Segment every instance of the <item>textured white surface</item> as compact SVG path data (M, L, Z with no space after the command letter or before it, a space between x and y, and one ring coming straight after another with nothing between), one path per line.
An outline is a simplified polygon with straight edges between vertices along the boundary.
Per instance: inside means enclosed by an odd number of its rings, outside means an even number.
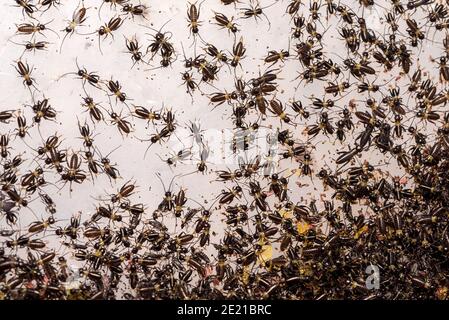
M101 78L118 80L130 99L129 103L159 109L163 106L173 109L180 126L199 118L202 129L220 130L232 128L231 107L224 104L213 110L208 98L196 92L193 101L185 91L181 77L183 56L180 44L182 42L189 56L193 56L192 38L189 34L186 18L187 1L140 1L149 7L148 22L139 17L126 21L116 34L113 42L111 38L100 41L104 55L99 52L97 35L85 36L75 34L65 40L62 53L58 52L64 34L62 30L78 5L78 1L66 1L63 6L48 11L38 20L44 23L54 19L48 26L59 33L59 39L51 32L45 32L46 38L38 35L36 39L51 42L47 52L25 53L22 60L34 67L33 74L40 92L35 92L35 98L40 99L44 96L50 99L51 104L58 112L57 123L46 123L40 127L43 138L58 131L64 138L64 146L76 150L82 148L82 141L78 139L77 116L82 124L88 117L81 106L83 92L81 82L73 74L57 80L63 74L76 71L75 60L90 71L98 72ZM118 146L120 148L111 155L112 161L117 163L124 181L135 179L140 188L141 196L149 203L159 203L162 187L153 174L159 171L168 182L175 173L186 173L195 170L195 165L178 166L173 174L156 155L165 156L172 149L158 144L152 146L144 160L143 155L149 143L143 143L136 138L147 139L153 128L145 130L144 122L136 120L133 133L123 138L116 128L105 124L97 125L95 142L104 155ZM283 14L284 7L279 4L266 10L269 17L277 13L282 19L270 19L272 24L269 32L267 21L238 20L247 48L246 58L237 72L247 79L265 70L263 59L268 50L288 49L290 26L286 23L290 18ZM12 64L21 56L22 48L7 39L20 43L30 36L15 35L15 22L24 21L19 9L3 2L2 6L1 47L1 83L5 93L0 99L1 109L22 108L27 115L31 115L30 108L25 106L31 104L30 93L21 83ZM144 50L154 32L139 25L149 25L157 29L170 19L164 30L172 31L178 58L172 67L150 71L147 65L133 65L130 56L126 51L124 36L129 37L136 35ZM74 185L71 196L65 188L61 193L62 206L69 211L67 217L75 210L89 213L92 209L89 197L115 190L104 176L94 183L87 181L88 187ZM115 14L106 4L102 7L100 21L95 9L100 1L84 1L88 18L84 27L79 28L80 33L94 32ZM205 22L201 34L203 38L216 45L219 49L231 51L235 38L226 31ZM206 193L212 198L217 190L211 189L209 182L213 176L197 174L175 182L197 196ZM278 94L279 99L293 98L294 83L289 81L296 76L297 62L292 62L283 68L285 95ZM216 1L205 1L201 8L201 19L210 20L213 16L212 10L216 10L234 16L236 12L232 6L222 6ZM224 68L216 85L220 90L233 88L233 74ZM109 109L109 101L105 94L86 85L86 89L93 98ZM29 145L35 146L41 141L35 126L30 132L32 137L27 139ZM126 107L112 99L112 109L117 112L130 113ZM216 89L203 84L202 89L207 93L214 93ZM172 137L169 146L178 142ZM279 126L279 122L273 115L273 122ZM306 94L298 91L298 98ZM157 67L159 63L156 58L153 64Z
M204 95L196 91L192 98L186 93L181 77L183 58L181 42L189 58L200 50L201 40L192 46L193 38L189 33L186 18L187 2L178 0L156 1L139 1L149 7L148 21L138 17L127 19L112 39L100 40L103 56L99 51L97 35L80 35L93 32L116 14L105 4L99 18L95 9L101 1L85 1L88 18L85 25L77 29L79 33L66 38L61 53L59 49L64 34L63 29L78 5L79 1L63 1L63 6L52 8L37 19L44 23L51 21L49 27L57 32L59 38L51 32L43 32L47 36L38 35L36 39L51 42L46 52L25 53L21 59L34 68L32 73L39 91L34 92L34 99L49 98L51 104L58 112L57 121L53 123L46 121L39 127L30 128L30 136L24 140L35 149L41 142L41 138L57 132L63 137L62 147L75 151L82 149L77 123L86 119L95 133L95 143L104 155L116 149L110 156L112 163L116 163L122 177L115 185L104 175L93 181L87 181L81 185L74 184L72 193L66 187L59 191L62 185L57 176L49 172L46 178L55 185L46 187L46 191L54 198L58 209L58 217L64 224L75 212L82 212L83 221L95 210L96 199L112 193L128 180L135 181L139 189L133 200L145 203L151 213L162 200L163 187L154 174L161 173L167 187L173 176L195 171L198 155L193 163L178 164L172 171L158 156L165 158L171 152L179 150L182 145L189 146L192 142L182 134L189 122L198 120L209 138L208 144L216 153L222 146L211 141L221 132L232 128L232 107L226 103L215 108L209 104L207 95L218 91L233 90L234 72L224 65L214 88L206 83L201 85ZM112 99L110 104L105 93L86 85L86 89L94 99L108 109L127 116L133 125L133 133L123 137L114 126L104 123L94 126L81 106L83 91L81 81L74 75L60 76L76 70L75 60L81 66L98 73L103 80L117 79L129 98L128 105L140 105L157 110L163 107L173 109L179 127L178 138L173 135L167 143L153 145L143 158L149 142L141 142L156 132L152 125L146 126L144 121L130 117L128 108ZM285 50L294 45L289 36L291 29L290 16L285 13L286 1L278 1L265 10L271 24L270 29L267 20L241 19L235 20L242 31L237 35L237 41L242 35L247 51L241 67L236 68L237 75L249 80L269 68L262 60L269 50ZM31 123L31 97L13 66L21 54L23 48L11 42L23 43L29 36L15 35L15 25L25 21L19 9L5 1L0 4L0 85L2 92L0 96L0 110L21 109ZM158 29L167 22L164 31L171 31L178 59L168 68L148 70L159 65L157 58L150 65L134 64L126 51L125 38L136 36L144 51L154 32L144 26ZM272 68L281 68L278 97L285 104L297 98L308 106L310 95L322 97L324 91L322 81L306 85L294 79L304 70L298 59L291 59ZM207 0L202 3L200 18L204 22L200 29L201 38L230 53L236 39L225 30L207 22L213 18L213 10L222 12L237 19L238 11L232 6L222 6L218 0ZM184 177L177 177L174 181L175 192L181 187L186 189L187 196L199 202L212 202L223 188L223 184L214 182L215 175L195 173ZM344 144L336 142L334 137L321 136L311 143L316 146L312 153L314 174L338 156L336 152L347 148L353 141L350 136ZM323 192L320 181L305 176L300 179L293 175L290 179L291 201L308 201L314 198L318 199ZM326 30L323 52L339 63L346 51L335 27L337 17L328 21L323 17L323 26L317 25L321 31ZM313 124L316 118L312 117L306 122L298 118L298 127L286 126L270 113L262 125L274 128L290 128L299 142L308 140L304 133L306 124ZM382 34L384 26L379 13L366 10L365 15L369 27ZM376 83L397 81L399 87L409 81L406 77L389 80L399 72L396 67L391 74L381 74ZM369 150L360 161L367 159L374 165L380 165L390 159ZM18 139L12 141L13 153L24 151L26 156L34 153ZM352 99L361 100L362 96L352 89L351 93L338 102L339 111ZM278 170L289 176L289 170L298 168L298 163L285 159ZM217 209L212 229L220 235L225 227L219 221L222 217ZM387 166L381 168L400 177L403 173L394 160ZM38 199L29 205L38 217L46 216ZM209 170L226 170L226 161L208 164ZM12 132L13 125L0 124L1 133ZM426 60L433 50L425 46L420 54ZM23 226L35 219L30 212L29 216L21 216ZM345 1L357 12L360 5L356 2ZM428 60L419 62L424 68L428 67ZM35 163L28 161L29 169L34 169ZM262 6L270 5L274 1L263 1ZM248 118L255 122L258 117L254 114ZM188 206L196 206L195 202L188 202ZM237 7L247 7L246 2ZM300 9L307 10L307 4ZM354 133L361 131L360 126Z
M200 49L201 40L197 38L197 45L193 46L193 39L187 27L186 13L188 1L140 1L149 8L147 16L148 21L138 17L127 19L116 33L114 39L110 38L100 40L103 54L99 51L97 34L87 36L80 35L94 32L112 18L116 13L107 4L102 7L100 20L96 9L101 1L83 1L87 11L87 20L84 26L78 27L78 34L67 37L60 53L59 49L64 34L63 30L79 5L79 1L63 1L64 5L49 10L37 19L43 23L50 22L49 27L57 32L59 37L48 31L44 32L45 36L37 35L36 40L51 42L46 52L25 53L21 59L34 68L32 73L40 92L34 92L35 99L49 98L51 104L58 112L56 123L47 122L39 127L43 138L56 132L64 138L63 147L77 151L82 149L77 123L78 119L83 123L88 117L81 106L83 91L81 82L74 74L60 78L63 74L76 71L76 59L80 66L98 73L103 80L115 79L119 81L130 100L129 105L140 105L158 110L164 106L173 110L179 125L179 131L186 130L188 122L198 120L210 139L217 136L216 132L232 128L232 107L226 104L213 108L207 96L196 92L193 99L185 92L181 77L183 57L181 42L189 58ZM149 142L140 142L155 132L153 126L145 127L144 122L127 116L133 122L133 132L125 137L120 134L116 127L103 123L95 127L88 121L96 134L95 141L103 155L118 147L111 155L112 162L117 164L122 178L117 185L112 185L104 174L94 181L87 181L82 185L74 185L72 194L66 188L58 192L60 185L56 175L52 182L56 184L50 194L54 197L63 219L68 219L74 212L81 211L85 216L93 211L95 202L92 198L111 193L123 183L133 179L139 187L139 198L152 209L160 202L163 189L159 181L155 179L155 173L159 172L167 183L174 175L188 173L196 170L196 161L192 164L178 165L173 172L157 156L166 157L169 153L180 149L180 142L173 136L168 143L153 145L144 160L144 154ZM213 10L235 17L241 31L237 37L243 37L247 51L241 67L236 68L236 74L247 80L265 71L269 67L262 61L269 50L288 50L291 41L288 36L291 31L290 16L285 13L286 1L280 1L265 10L271 24L271 29L265 19L238 19L239 11L232 6L222 6L218 1L208 0L202 3L200 17L204 22L199 31L203 39L216 45L219 49L231 52L235 39L233 35L211 23L205 23L213 19ZM23 48L10 41L20 43L29 40L30 36L16 35L15 25L26 21L18 8L3 1L0 36L1 56L0 80L3 93L0 98L0 109L22 109L31 122L31 94L22 84L13 66L21 54ZM165 23L164 31L171 31L178 59L171 67L154 70L147 70L158 65L158 58L149 66L142 64L133 65L130 55L126 53L125 38L136 36L144 51L154 31L143 26L149 26L158 29ZM322 97L324 91L321 82L305 85L303 81L298 89L299 80L294 80L304 69L296 59L290 59L284 65L278 64L272 68L281 68L278 98L285 104L296 98L307 104L311 95ZM221 184L212 182L214 175L195 174L175 179L175 184L187 189L188 196L198 201L203 197L207 200L212 200L222 188ZM312 142L318 145L313 153L313 168L317 170L330 162L329 158L336 158L336 151L344 149L346 145L335 142L333 137L324 137ZM321 31L326 30L323 51L338 62L346 51L332 23L338 18L333 17L328 23L323 19L324 26L317 25ZM215 85L218 89L203 83L201 87L205 94L226 90L233 90L234 72L224 66ZM295 186L293 177L291 181L293 199L318 197L320 192L314 189L309 177L301 178L302 188ZM283 124L273 115L269 114L269 118L262 124L282 128L290 128L298 140L306 141L304 120L296 128ZM111 110L106 94L87 85L86 89L96 102ZM379 32L383 30L378 13L371 12L367 15L368 26ZM26 138L28 145L35 147L41 142L37 127L30 128L31 137ZM129 108L111 98L112 111L129 115ZM340 102L338 106L343 107L351 99L358 99L359 95L354 91ZM286 160L281 169L295 169L299 164ZM209 165L209 169L226 169L226 164ZM210 141L212 152L221 146ZM180 135L185 146L192 143ZM312 124L316 118L312 116L306 124ZM15 148L20 148L20 141L14 141ZM262 6L271 5L271 1L263 1ZM245 8L249 4L241 3L238 8ZM307 14L307 4L300 8ZM26 153L31 151L23 146ZM253 122L258 118L252 115ZM360 7L356 2L353 7Z

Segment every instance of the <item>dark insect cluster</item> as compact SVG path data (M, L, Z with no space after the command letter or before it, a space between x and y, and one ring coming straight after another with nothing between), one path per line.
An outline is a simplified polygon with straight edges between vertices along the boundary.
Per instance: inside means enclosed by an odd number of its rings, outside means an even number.
M0 80L5 91L0 104L0 299L449 299L449 67L449 10L447 1L408 0L307 0L226 0L172 1L177 13L156 2L129 0L76 1L18 0L0 4L4 35L8 40L1 50Z

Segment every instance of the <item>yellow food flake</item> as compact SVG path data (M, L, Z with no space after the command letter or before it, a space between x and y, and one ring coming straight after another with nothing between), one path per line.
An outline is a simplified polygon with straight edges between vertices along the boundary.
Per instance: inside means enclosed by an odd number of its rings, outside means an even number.
M436 295L439 300L443 300L447 299L448 292L448 288L444 286L445 287L439 287L437 290Z
M272 259L273 253L273 249L271 245L269 244L265 245L263 245L261 249L258 253L258 261L260 265L262 265L266 263L268 261Z
M297 230L300 235L304 234L309 230L311 229L311 225L308 223L304 221L299 221L297 224Z
M243 282L246 286L249 282L250 270L249 266L245 266L243 269L243 272L242 279Z
M287 219L293 218L292 217L292 210L288 210L283 209L279 210L279 214L280 214L282 218Z
M368 230L368 225L365 225L362 227L355 233L354 238L354 239L358 239L362 234L367 232Z

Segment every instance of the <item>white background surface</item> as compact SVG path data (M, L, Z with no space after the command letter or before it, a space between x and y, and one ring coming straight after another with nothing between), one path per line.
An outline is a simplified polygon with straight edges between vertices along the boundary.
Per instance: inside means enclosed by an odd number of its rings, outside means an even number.
M205 84L200 85L205 95L196 92L192 99L185 91L181 77L183 57L181 47L181 41L189 57L194 55L193 38L189 35L186 18L187 2L178 0L141 1L149 7L147 21L139 17L128 19L115 34L115 39L101 40L103 55L99 52L97 35L75 34L65 40L62 53L58 51L64 34L63 29L77 7L79 1L60 1L65 4L36 17L58 33L59 37L50 32L45 32L46 38L38 34L37 39L50 42L48 52L24 53L22 60L34 68L32 74L40 91L35 93L34 99L49 98L51 104L58 112L56 124L46 121L39 127L43 138L56 132L63 137L62 147L75 151L83 149L79 137L77 118L83 123L88 117L81 106L83 92L81 82L74 74L59 78L62 74L76 71L75 60L88 70L98 72L102 80L117 79L130 99L129 105L141 105L152 109L171 108L176 116L180 131L190 121L199 120L203 129L220 131L232 128L231 106L225 104L213 109L206 94L233 89L234 74L224 66L215 85L217 89ZM139 188L133 199L146 204L150 214L162 199L163 187L154 174L160 172L167 184L174 175L196 171L196 164L180 164L172 171L157 155L164 157L172 150L179 150L179 141L173 136L168 143L153 145L144 159L149 142L140 142L156 131L152 125L147 127L144 121L128 117L133 124L133 132L124 138L115 127L104 123L94 126L89 118L88 123L96 134L95 143L104 155L119 146L110 156L111 162L117 164L122 179L113 185L103 174L96 180L73 186L73 192L69 193L68 186L59 192L62 183L50 171L46 178L56 185L46 187L46 191L54 198L58 209L57 216L63 225L75 212L82 212L83 221L93 212L98 198L114 192L128 180L135 181ZM241 31L236 38L243 37L247 51L241 67L237 67L237 74L248 80L265 71L268 66L262 62L269 50L289 49L293 56L294 41L289 38L292 25L285 11L287 1L280 1L264 10L271 22L270 30L266 20L238 19L239 12L232 6L223 6L216 0L205 0L201 7L200 20L204 21L200 29L201 36L221 49L231 51L235 40L228 32L208 22L213 18L213 10L235 17ZM24 49L10 41L21 43L30 37L15 35L15 24L25 21L19 9L5 1L0 4L0 86L2 90L0 97L0 110L21 109L31 124L31 96L13 67ZM126 51L124 36L129 37L136 35L144 51L154 32L141 25L148 25L158 29L169 20L164 30L169 30L178 55L177 61L166 69L148 70L159 65L158 57L149 66L136 64L132 69L132 59ZM277 68L281 67L278 98L286 104L293 99L299 99L307 106L311 94L322 97L324 84L319 82L305 85L294 79L304 70L298 60L292 59L283 64L277 64ZM199 202L213 201L224 185L213 181L216 175L195 173L175 180L175 191L182 187L187 189L187 196ZM346 144L354 142L350 138L342 145L333 138L321 135L314 141L313 162L314 173L337 157L336 152L347 148ZM291 176L290 183L292 200L306 203L313 198L318 199L323 191L319 179ZM346 50L334 27L337 19L333 17L328 23L323 17L323 26L317 26L322 31L326 29L323 52L339 63ZM84 1L88 18L84 26L78 29L79 34L93 32L116 14L106 4L102 7L100 20L96 9L101 1ZM384 14L366 10L365 15L370 28L382 34L384 26L379 18ZM106 95L86 84L86 90L107 109L111 109ZM13 154L24 151L27 159L34 154L18 138L12 142ZM306 123L298 118L298 127L290 127L298 141L307 141L304 132ZM26 139L27 144L35 148L42 142L35 125ZM295 161L284 160L279 168L285 175L299 166ZM287 126L270 114L262 125L283 128ZM37 217L46 217L42 205L36 199L30 206ZM373 164L383 164L384 157L368 152L363 156ZM432 52L431 48L423 47L421 65L430 69L428 58ZM225 226L218 221L222 218L218 210L214 213L216 221L212 228L220 235ZM361 96L354 90L337 104L342 107L351 99L360 100ZM393 159L388 167L381 168L401 177L402 173ZM399 75L396 67L391 74L382 74L376 82L386 82ZM129 114L128 108L112 100L112 110ZM226 169L227 163L209 164L209 170ZM23 224L36 218L24 209ZM12 132L14 125L0 124L1 132ZM357 12L360 5L356 2L345 1ZM408 82L405 77L397 80L400 85ZM262 1L262 6L271 5L273 1ZM307 14L308 3L300 8ZM196 51L200 52L201 41L198 40ZM247 7L247 0L237 7ZM312 124L316 118L312 117L306 124ZM29 160L29 170L36 166ZM188 206L197 206L192 202L188 202ZM254 114L249 118L258 119Z

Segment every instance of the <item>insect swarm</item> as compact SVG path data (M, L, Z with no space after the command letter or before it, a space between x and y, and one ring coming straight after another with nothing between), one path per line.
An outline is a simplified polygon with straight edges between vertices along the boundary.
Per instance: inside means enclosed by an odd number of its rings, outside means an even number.
M0 299L183 299L196 300L227 299L252 300L448 299L448 273L449 131L448 12L444 3L427 0L382 2L362 0L355 4L348 0L298 1L243 0L154 2L121 0L94 1L18 0L0 4L4 37L3 56L11 65L0 72L4 92L0 108ZM367 286L368 268L380 271L379 289ZM194 37L191 47L182 45Z

